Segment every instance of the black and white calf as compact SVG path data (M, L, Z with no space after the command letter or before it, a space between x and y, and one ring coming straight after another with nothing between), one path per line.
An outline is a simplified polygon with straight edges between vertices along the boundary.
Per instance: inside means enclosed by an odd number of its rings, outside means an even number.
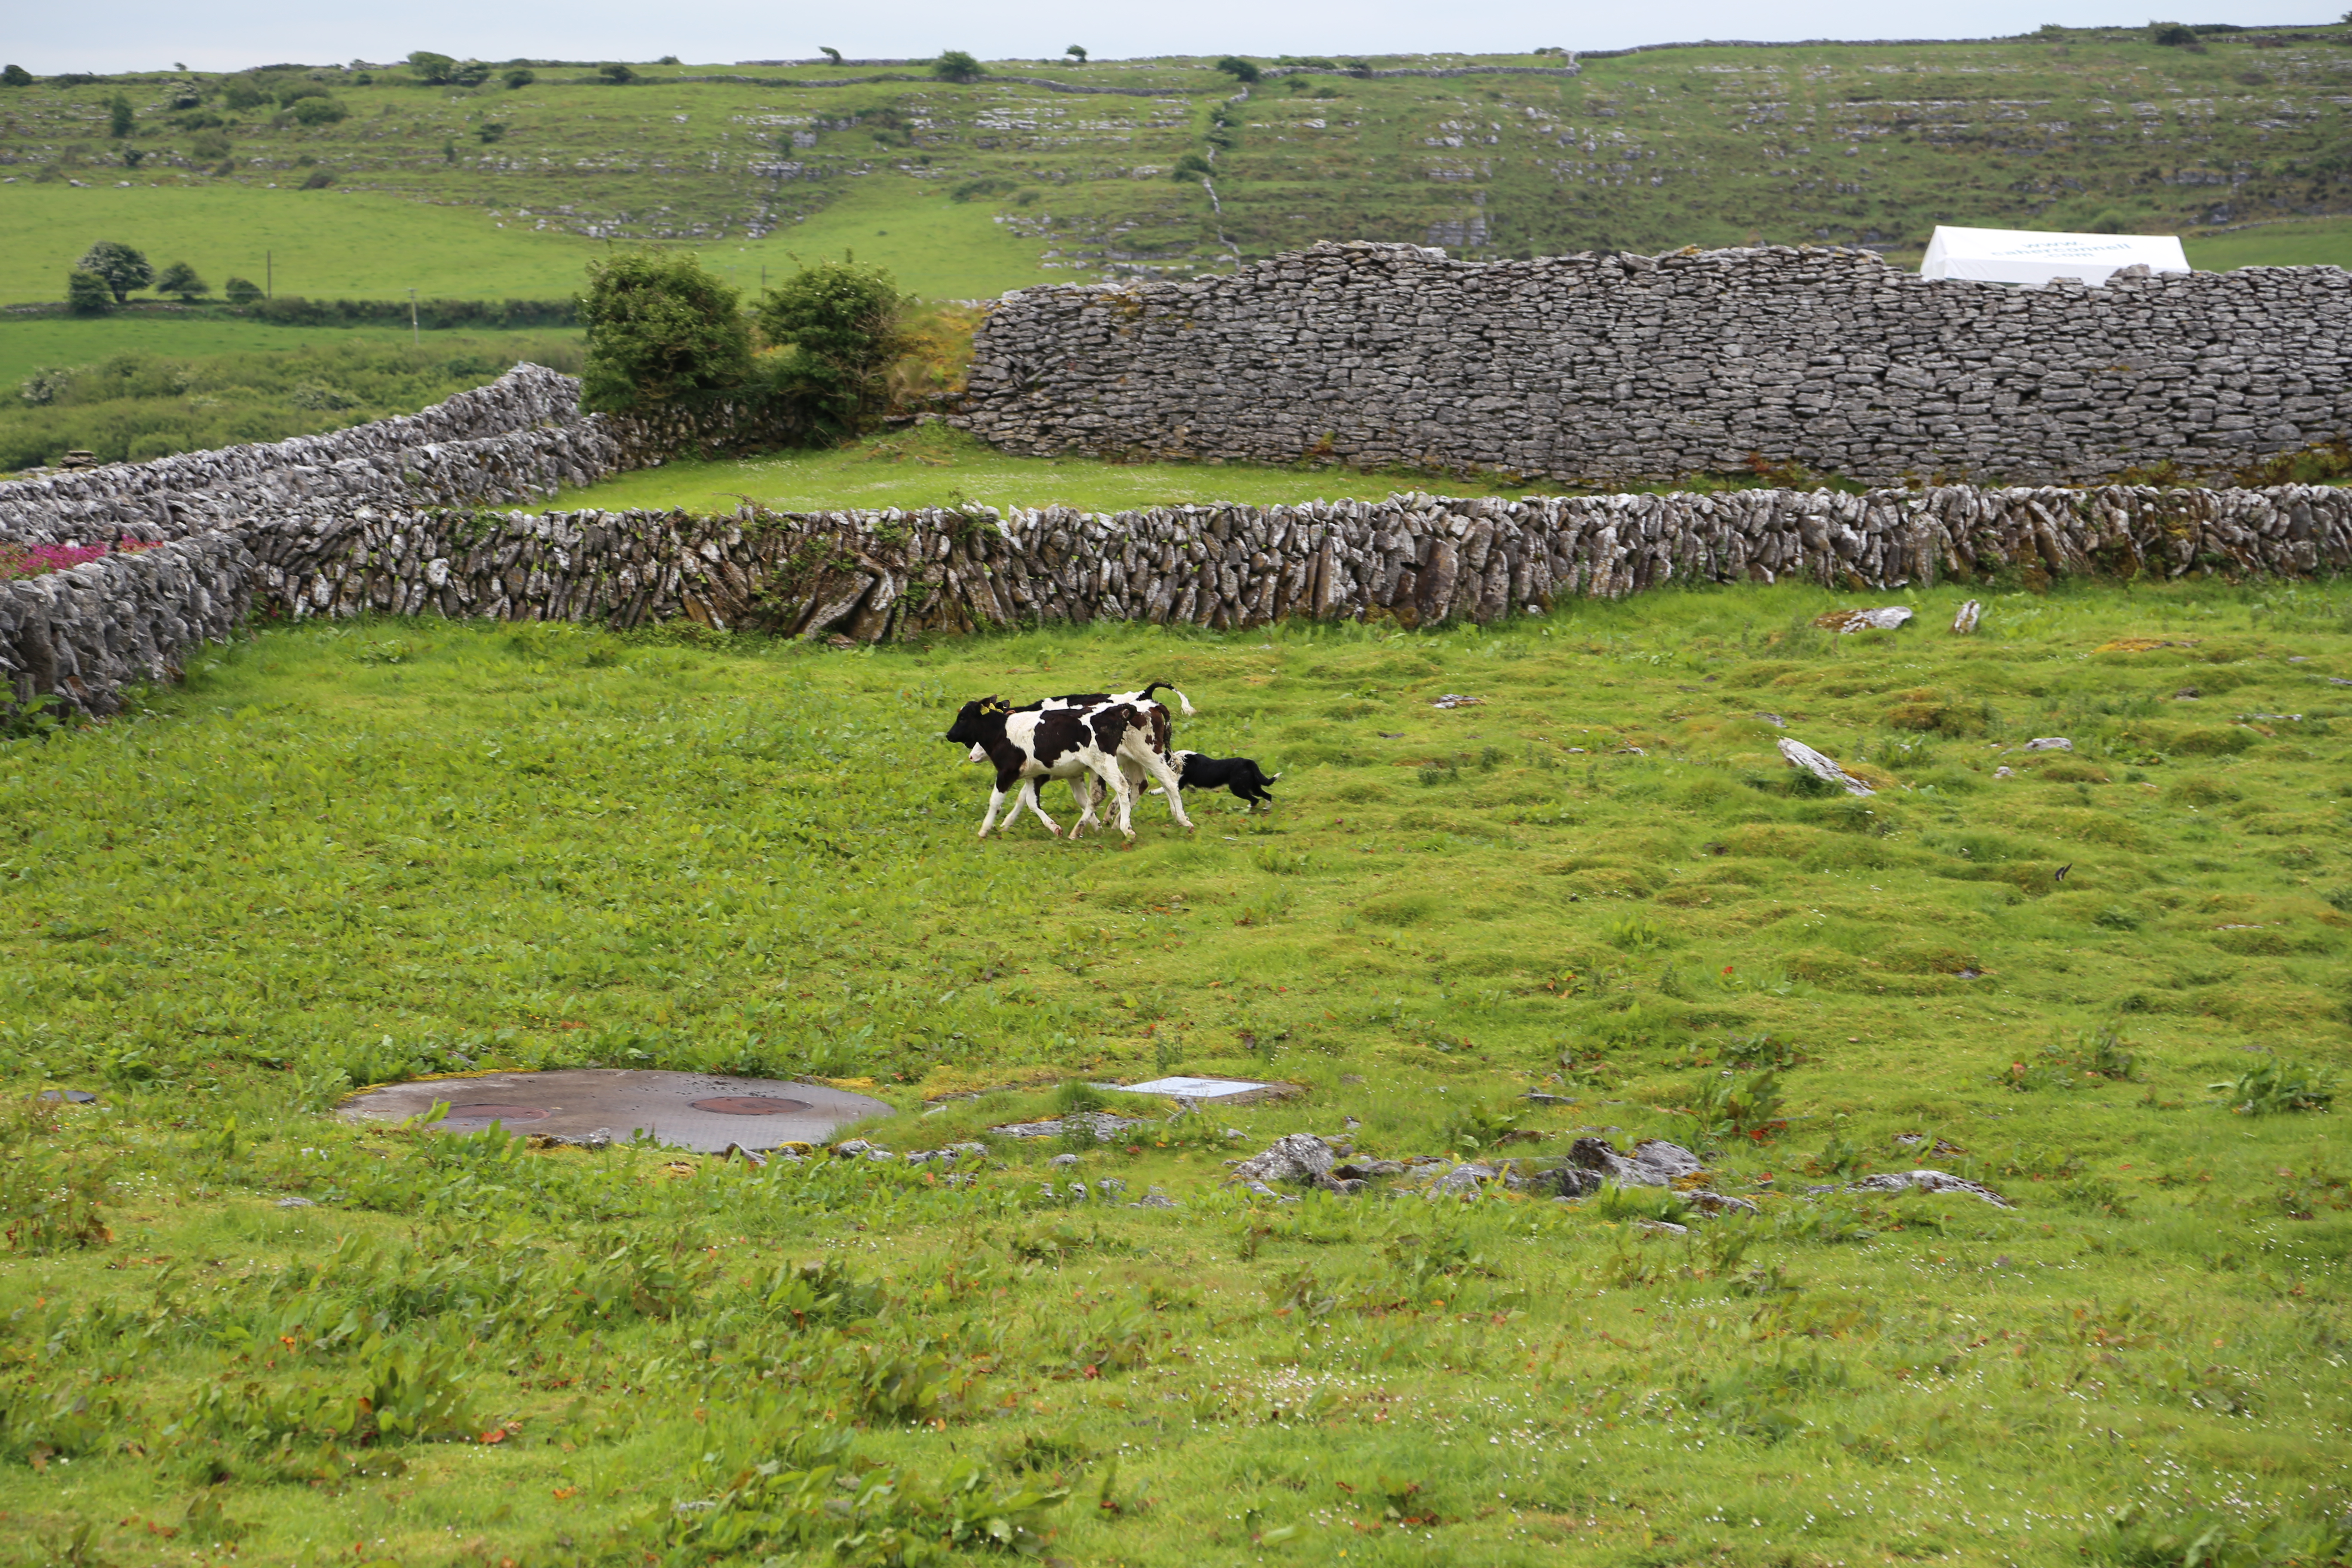
M1181 781L1169 759L1167 710L1156 702L1107 701L1090 708L1013 708L1000 697L967 703L944 738L976 749L995 767L995 787L979 836L988 837L1008 795L1014 795L1013 816L1025 805L1055 834L1061 832L1037 804L1034 786L1045 778L1099 780L1118 806L1118 827L1131 840L1130 796L1122 769L1129 767L1160 782L1170 796L1172 815L1181 826L1192 827L1181 804ZM1095 819L1083 795L1084 813L1073 834Z

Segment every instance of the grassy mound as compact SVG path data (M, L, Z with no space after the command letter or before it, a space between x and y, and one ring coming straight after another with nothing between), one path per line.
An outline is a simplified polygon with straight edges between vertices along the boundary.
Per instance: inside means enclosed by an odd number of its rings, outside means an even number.
M1318 1561L1531 1563L2182 1560L2200 1537L2265 1563L2342 1556L2351 1185L2329 1079L2349 1055L2351 592L2205 584L1992 597L1976 638L1945 634L1958 594L1920 594L1913 630L1835 637L1811 625L1833 599L1794 586L1577 606L1488 632L1284 627L1223 637L1108 627L841 654L758 641L411 622L277 630L207 659L133 720L0 747L0 1027L16 1106L4 1125L0 1506L22 1554L122 1561L236 1542L241 1562L910 1562L1014 1545L1075 1563L1236 1560L1286 1545ZM344 1127L325 1113L350 1086L425 1073L594 1063L825 1077L901 1108L859 1133L901 1153L975 1139L990 1152L952 1165L824 1158L769 1165ZM1172 679L1200 706L1181 742L1283 771L1271 816L1199 796L1189 838L1147 800L1134 849L1018 830L976 844L986 781L936 735L961 700ZM1224 1162L1307 1130L1381 1158L1549 1156L1578 1136L1673 1138L1759 1212L1703 1220L1667 1188L1557 1201L1533 1190L1274 1200L1221 1184ZM988 1131L1087 1101L1063 1083L1168 1071L1240 1073L1302 1085L1293 1100L1040 1144ZM1830 752L1878 794L1812 793L1773 749L1787 735ZM1930 1165L2006 1197L1845 1190L1857 1178ZM97 1090L95 1107L31 1100L47 1084Z

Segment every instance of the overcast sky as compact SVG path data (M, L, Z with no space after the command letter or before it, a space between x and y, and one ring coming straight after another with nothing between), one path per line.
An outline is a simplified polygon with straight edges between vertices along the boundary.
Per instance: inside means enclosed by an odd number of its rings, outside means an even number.
M1445 50L1492 52L1554 46L1588 49L1701 38L1796 39L2002 36L2050 23L2138 26L2149 19L2141 0L1992 0L1936 7L1840 0L1795 0L1770 7L1729 0L1662 0L1641 5L1492 0L1475 6L1433 5L1423 0L1202 0L1106 8L1096 0L1044 0L993 5L921 0L836 8L715 0L673 9L628 0L422 1L353 8L254 0L123 0L97 14L79 6L16 0L0 36L0 58L40 73L166 68L178 62L206 70L281 61L393 60L417 47L493 60L519 57L646 61L672 54L695 63L810 57L827 45L853 57L911 58L959 47L988 58L1050 57L1076 43L1101 58L1163 54L1339 55ZM2188 7L2172 20L2249 25L2334 22L2341 5L2227 0L2153 0Z

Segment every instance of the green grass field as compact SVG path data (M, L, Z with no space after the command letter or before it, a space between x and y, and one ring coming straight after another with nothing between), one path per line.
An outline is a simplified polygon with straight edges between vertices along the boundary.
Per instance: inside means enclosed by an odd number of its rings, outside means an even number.
M1958 590L1916 593L1913 629L1836 639L1809 624L1834 597L1792 585L1571 605L1493 631L1284 626L1222 636L1103 626L839 654L769 642L405 622L276 629L207 657L109 726L0 745L0 1036L14 1068L0 1186L12 1261L0 1274L0 1556L10 1562L478 1564L940 1562L1016 1542L1066 1563L2304 1563L2344 1561L2352 1181L2338 1110L2285 1108L2352 1058L2350 790L2352 593L2337 584L2196 584L1990 595L1979 637L1946 634ZM327 1111L349 1086L432 1072L592 1063L824 1076L902 1108L865 1132L898 1152L988 1139L968 1186L895 1163L735 1163L343 1127ZM1146 801L1137 844L974 837L985 782L938 733L962 700L1174 679L1201 709L1179 741L1283 772L1271 816L1196 795L1190 837ZM1550 1156L1580 1129L1685 1142L1762 1212L1659 1231L1675 1195L1254 1198L1219 1184L1223 1161L1308 1129L1379 1155ZM1180 1070L1272 1076L1307 1088L1292 1103L1152 1123L1063 1169L988 1127L1052 1108L1055 1082ZM1979 1179L2013 1201L1827 1193L1856 1173L1927 1164ZM1873 798L1800 794L1772 745L1796 735L1880 782ZM30 1102L48 1084L98 1089L98 1108Z
M18 184L0 192L0 303L59 300L71 262L99 239L119 239L138 247L158 266L186 259L217 292L232 274L262 284L268 269L278 294L312 298L401 299L413 288L425 299L566 298L579 289L586 259L605 253L604 245L570 234L504 228L478 207L446 205L366 192L278 190L220 181L210 185L142 184L125 189Z
M1062 504L1103 512L1223 500L1263 506L1343 497L1379 500L1396 490L1443 484L1449 493L1523 493L1525 489L1402 471L1212 463L1114 463L1084 458L1033 458L1006 454L941 425L865 440L833 448L719 461L672 460L658 468L626 472L591 486L566 489L540 510L645 508L708 511L730 510L747 496L762 506L784 510L942 507L968 500L996 506Z
M283 327L246 321L182 321L118 317L80 320L68 318L0 319L0 389L11 389L34 369L93 364L123 353L188 358L236 353L317 352L349 345L404 346L412 343L411 331L404 327ZM511 340L519 349L551 342L578 342L580 334L555 329L533 329L513 332L475 331L422 334L421 343L432 347L463 336L469 350L481 351Z

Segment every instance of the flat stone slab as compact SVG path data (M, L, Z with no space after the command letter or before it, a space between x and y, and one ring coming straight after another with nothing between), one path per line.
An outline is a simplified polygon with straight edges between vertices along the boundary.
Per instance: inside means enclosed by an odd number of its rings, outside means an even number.
M585 1068L537 1072L497 1073L396 1084L367 1090L346 1100L338 1113L357 1121L396 1122L426 1114L436 1102L446 1101L451 1109L432 1129L457 1133L483 1131L497 1123L509 1132L583 1141L602 1131L619 1142L642 1131L664 1144L698 1152L719 1152L730 1145L759 1151L793 1142L825 1143L845 1124L896 1110L882 1100L815 1084L669 1071Z
M1290 1097L1300 1091L1296 1085L1192 1077L1169 1077L1132 1085L1101 1085L1111 1091L1181 1098L1225 1105L1244 1105Z

